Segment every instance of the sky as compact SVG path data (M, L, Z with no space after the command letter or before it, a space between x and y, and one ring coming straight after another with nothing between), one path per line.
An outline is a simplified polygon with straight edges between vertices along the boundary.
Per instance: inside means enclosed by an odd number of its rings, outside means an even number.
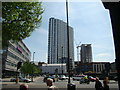
M75 61L79 61L77 59L77 51L76 47L77 45L86 44L91 44L92 46L93 62L114 62L115 60L115 55L113 39L111 22L109 14L109 11L105 9L101 2L98 0L96 1L98 2L93 1L93 2L84 1L76 2L73 1L68 3L69 7L69 26L73 27L74 31L74 55ZM63 2L58 1L60 2L44 2L43 1L42 6L45 10L44 13L42 15L42 21L40 27L35 29L35 30L31 35L31 36L22 41L27 45L31 52L31 60L33 60L33 52L35 52L34 57L34 61L37 62L47 62L48 50L48 30L49 18L54 17L54 18L62 20L66 22L66 9L65 2L61 1Z

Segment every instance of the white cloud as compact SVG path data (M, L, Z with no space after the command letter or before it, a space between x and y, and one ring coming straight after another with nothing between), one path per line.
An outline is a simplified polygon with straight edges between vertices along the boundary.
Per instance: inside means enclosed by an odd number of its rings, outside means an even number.
M96 57L108 57L112 56L108 53L99 53L101 54L97 54Z
M95 62L114 62L115 60L113 56L109 53L100 53L96 55L94 59Z

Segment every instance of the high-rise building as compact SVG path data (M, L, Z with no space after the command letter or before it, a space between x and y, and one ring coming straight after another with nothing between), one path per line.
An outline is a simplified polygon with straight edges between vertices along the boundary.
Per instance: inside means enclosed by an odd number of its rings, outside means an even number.
M91 44L82 44L81 47L81 52L80 50L81 58L81 62L84 63L88 63L92 62L92 51Z
M67 23L64 22L64 21L57 19L54 18L50 18L49 21L49 30L48 45L48 64L55 64L66 63L67 65L68 57L68 48L67 33ZM73 39L74 41L73 37L74 38L73 32L73 28L69 26L69 48L70 64L70 65L71 70L74 66L74 46Z

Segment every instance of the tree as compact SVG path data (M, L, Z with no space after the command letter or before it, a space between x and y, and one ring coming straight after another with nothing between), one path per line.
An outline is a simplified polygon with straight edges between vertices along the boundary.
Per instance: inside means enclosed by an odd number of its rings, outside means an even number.
M27 75L30 74L39 74L40 73L40 69L38 68L32 63L28 61L27 61L23 63L23 65L20 70L21 72Z
M34 30L39 26L40 26L40 23L42 18L42 14L44 11L42 7L42 3L40 2L2 2L2 43L3 47L7 45L8 45L8 41L11 40L15 41L19 41L26 38L27 37L29 37Z
M35 66L34 74L40 74L40 72L41 72L39 68Z
M26 61L27 62L24 62L22 67L21 67L20 71L25 74L32 74L33 70L33 66L30 62Z

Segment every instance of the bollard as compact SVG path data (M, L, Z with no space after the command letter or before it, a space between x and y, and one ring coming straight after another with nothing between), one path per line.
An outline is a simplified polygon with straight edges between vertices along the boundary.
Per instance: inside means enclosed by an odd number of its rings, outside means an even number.
M76 85L71 83L69 83L67 87L67 90L76 90Z

